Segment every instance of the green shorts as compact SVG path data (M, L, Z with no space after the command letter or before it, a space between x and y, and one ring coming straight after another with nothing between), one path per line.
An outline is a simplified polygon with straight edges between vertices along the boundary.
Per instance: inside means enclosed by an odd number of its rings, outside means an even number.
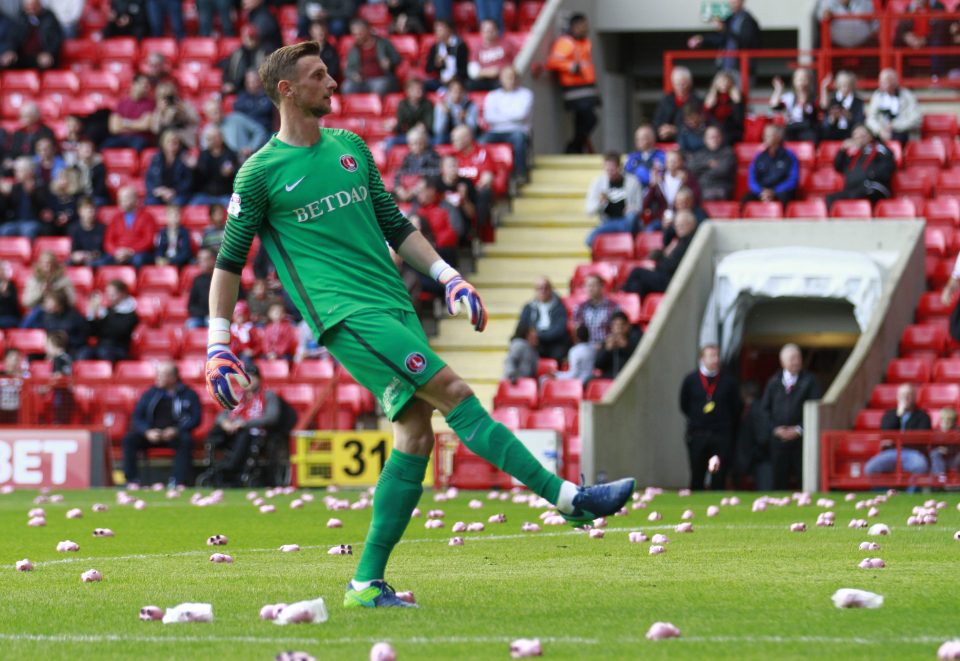
M358 382L369 390L378 398L388 419L394 421L413 397L416 391L427 383L446 364L432 351L416 313L400 310L365 310L352 314L323 333L322 342L332 354Z

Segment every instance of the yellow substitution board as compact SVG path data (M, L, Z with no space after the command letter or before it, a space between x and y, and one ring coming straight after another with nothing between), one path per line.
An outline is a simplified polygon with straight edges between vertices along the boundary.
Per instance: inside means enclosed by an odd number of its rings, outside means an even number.
M392 433L379 431L302 431L296 433L294 453L291 459L296 468L297 485L304 487L321 487L333 484L340 486L371 486L375 485L392 448ZM432 456L424 484L430 487L433 483Z

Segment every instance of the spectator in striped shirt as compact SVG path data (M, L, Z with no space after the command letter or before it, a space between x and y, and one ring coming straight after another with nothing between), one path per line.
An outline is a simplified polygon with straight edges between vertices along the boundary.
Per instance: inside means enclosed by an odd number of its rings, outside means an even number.
M591 275L586 278L587 300L577 306L574 311L574 326L585 325L589 333L589 341L593 344L598 346L603 344L609 331L609 323L614 313L619 310L618 306L611 300L604 295L604 282L598 275Z

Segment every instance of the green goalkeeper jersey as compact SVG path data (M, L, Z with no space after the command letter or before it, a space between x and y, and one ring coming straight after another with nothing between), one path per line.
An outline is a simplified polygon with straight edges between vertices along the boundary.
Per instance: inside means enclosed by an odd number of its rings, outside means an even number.
M245 263L254 234L258 234L277 270L281 282L319 339L324 331L358 310L371 308L413 311L411 301L387 247L397 248L414 230L386 191L369 149L359 136L342 129L321 129L321 139L311 147L294 147L272 137L267 144L249 158L238 171L228 209L228 220L217 261L218 268L239 274Z

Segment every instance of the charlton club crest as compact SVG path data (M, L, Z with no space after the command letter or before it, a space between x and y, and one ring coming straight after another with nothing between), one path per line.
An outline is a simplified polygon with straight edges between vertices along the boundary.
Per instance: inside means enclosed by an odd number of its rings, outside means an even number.
M345 154L340 157L340 164L346 171L351 172L356 172L358 168L358 164L355 158L349 154Z
M408 355L405 360L405 366L408 371L414 374L419 374L423 372L426 367L427 360L422 353L414 352Z

